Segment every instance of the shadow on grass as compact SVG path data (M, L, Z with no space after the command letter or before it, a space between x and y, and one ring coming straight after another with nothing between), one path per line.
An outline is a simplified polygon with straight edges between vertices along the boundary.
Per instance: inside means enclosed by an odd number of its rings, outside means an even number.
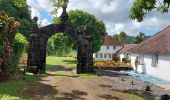
M54 96L58 93L58 89L57 91L56 86L52 86L47 84L45 84L41 82L38 82L34 84L29 84L29 86L25 87L26 88L20 90L19 93L23 95L25 97L27 97L27 99L34 100L36 97L36 100L39 99L37 100L42 100L40 99L45 98L47 100L52 100L50 99L54 98ZM47 81L49 80L44 80ZM42 81L44 81L43 79Z
M125 96L123 98L125 98L129 99L131 98L126 97L128 96L132 98L131 99L135 100L156 100L154 99L150 99L152 98L148 99L147 97L140 95L135 91L130 91L126 90L128 91L124 91L113 89L114 90L111 90L115 92L119 94L113 95L115 96L106 94L102 95L99 95L97 96L105 100L122 100L122 98L121 96ZM124 95L119 95L120 92L122 94ZM101 87L103 87L102 85Z
M128 89L130 90L125 90L124 93L126 93L140 97L142 97L146 100L155 100L156 95L154 95L150 92L140 90L134 89Z
M72 68L68 68L64 66L60 65L52 65L48 64L45 66L47 66L46 70L49 71L53 72L60 71L70 71L74 69Z
M18 94L18 90L22 89L29 85L29 84L33 84L37 82L36 81L40 79L42 77L46 75L38 75L26 74L22 75L22 73L19 80L11 81L1 82L0 85L0 99L6 100L11 99L25 99L25 97L19 93Z
M63 60L63 62L66 62L68 64L76 64L77 62L77 60Z
M130 95L136 98L134 99L137 100L142 100L140 99L145 100L155 100L155 98L156 96L149 92L144 91L135 89L122 90L112 89L112 91L120 92L129 94Z

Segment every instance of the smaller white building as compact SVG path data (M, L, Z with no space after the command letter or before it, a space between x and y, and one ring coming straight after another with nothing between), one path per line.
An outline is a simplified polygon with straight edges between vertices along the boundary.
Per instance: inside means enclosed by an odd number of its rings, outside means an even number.
M170 26L169 26L156 34L152 37L148 39L140 44L131 49L131 63L135 71L146 74L162 79L170 81ZM135 66L135 60L138 58L139 63L138 66Z
M112 60L113 58L123 46L123 44L121 42L114 39L110 36L106 35L104 39L104 43L103 44L98 52L93 54L94 61L95 60Z
M135 44L125 44L121 50L119 52L119 57L122 62L123 57L124 58L125 58L129 60L131 59L131 52L129 50L133 48L133 47L137 45Z

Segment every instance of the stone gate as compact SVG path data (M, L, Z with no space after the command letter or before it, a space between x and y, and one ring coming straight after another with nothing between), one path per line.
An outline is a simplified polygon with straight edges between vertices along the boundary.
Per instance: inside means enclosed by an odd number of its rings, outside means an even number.
M38 19L37 17L33 18L34 22L32 26L32 31L30 35L28 55L28 60L27 65L30 66L37 66L38 70L42 73L45 73L46 67L46 45L49 38L50 37L55 34L60 32L64 32L71 36L76 40L77 46L77 71L78 75L80 73L92 72L93 70L92 65L93 67L93 61L92 42L92 36L90 30L87 30L85 26L84 30L77 30L77 29L72 27L67 23L68 21L68 15L66 11L66 7L63 7L63 11L61 16L60 17L62 21L62 23L58 25L54 24L49 25L44 27L39 28L37 23Z

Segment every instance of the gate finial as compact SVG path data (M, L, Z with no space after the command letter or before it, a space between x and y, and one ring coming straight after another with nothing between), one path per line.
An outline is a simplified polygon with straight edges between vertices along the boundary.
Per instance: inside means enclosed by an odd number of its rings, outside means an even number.
M38 20L38 17L36 15L33 19L36 24Z

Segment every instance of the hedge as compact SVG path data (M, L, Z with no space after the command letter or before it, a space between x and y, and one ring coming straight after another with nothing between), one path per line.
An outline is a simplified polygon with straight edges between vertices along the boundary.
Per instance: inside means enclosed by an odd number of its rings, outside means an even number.
M14 72L15 72L19 63L21 57L24 52L26 52L26 49L28 45L28 41L27 40L22 34L18 33L17 33L15 37L14 44L14 53L13 62L13 66L11 71Z

